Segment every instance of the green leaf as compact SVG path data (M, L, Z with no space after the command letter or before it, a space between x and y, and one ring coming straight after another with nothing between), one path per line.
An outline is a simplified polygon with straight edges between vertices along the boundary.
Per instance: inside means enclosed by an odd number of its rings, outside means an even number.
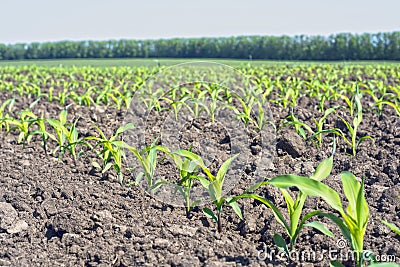
M93 161L92 164L92 166L96 168L101 169L101 167L97 162Z
M321 212L317 210L307 213L305 216L304 215L300 222L297 228L295 233L292 238L296 238L297 237L304 226L305 222L309 219L314 216L321 215Z
M362 120L362 106L361 101L362 95L359 91L357 86L355 97L355 99L354 97L356 105L357 111L357 116L355 118L357 119L358 123L359 124Z
M289 225L288 225L279 209L275 206L272 202L265 198L256 194L243 194L232 198L233 201L235 201L242 198L250 198L259 201L272 210L275 217L278 222L282 224L285 228L286 229L290 229Z
M177 151L173 151L170 153L175 154L184 157L196 162L202 169L206 174L209 178L212 182L215 178L211 173L209 169L206 167L201 157L189 151L185 150L175 150Z
M239 154L237 154L235 155L224 162L221 166L215 178L215 181L213 181L213 185L217 199L221 198L222 194L222 187L224 183L224 179L227 172L231 163Z
M237 154L232 157L231 157L223 163L218 171L217 175L216 176L216 180L221 184L223 184L224 178L228 170L231 163L239 154Z
M119 127L114 135L114 136L118 136L122 133L128 130L130 130L136 127L134 125L133 123L127 123L126 125Z
M240 208L237 202L236 201L232 202L231 203L232 198L227 198L226 200L228 203L239 217L241 219L243 219L243 216Z
M290 213L292 213L294 210L294 202L292 198L289 193L288 193L286 189L280 189L283 196L286 202L289 212Z
M249 193L254 191L263 186L269 184L269 182L267 181L262 181L260 182L259 182L255 184L246 190L245 193Z
M374 139L370 136L364 136L360 138L357 143L356 148L358 148L360 144L364 141L368 139L369 139L373 140L371 141L374 142Z
M53 119L47 119L47 121L53 128L57 130L60 129L60 131L62 126L60 122L60 121Z
M155 182L150 188L150 190L154 191L155 190L159 188L161 186L167 184L171 184L170 182L161 180L160 179L156 181Z
M218 222L218 218L217 217L211 209L207 208L203 208L203 213L209 218L215 221L216 222Z
M276 187L285 189L294 186L296 187L306 195L320 197L326 201L331 207L340 212L343 212L342 204L338 193L328 186L319 181L300 176L290 175L282 175L271 179L269 182L272 185Z
M278 234L274 234L273 239L275 244L278 248L283 250L286 254L287 255L289 255L289 251L286 243L282 236Z
M318 181L322 181L323 180L329 176L332 170L333 164L333 156L330 157L322 161L317 167L315 172L310 178Z
M100 135L103 140L108 140L101 129L97 126L94 122L90 121L91 123L96 129Z
M343 221L342 219L331 213L328 213L318 212L318 215L320 215L325 217L329 219L337 225L341 231L342 234L344 238L346 238L350 244L354 244L353 243L353 242L351 234L349 229ZM353 245L352 245L352 249L354 249Z
M19 137L18 135L18 140L17 141L19 145L25 138L25 133L24 132L20 132Z
M344 265L338 261L336 260L332 261L331 260L330 265L332 267L345 267L345 265Z
M149 174L153 175L154 174L157 161L157 153L155 149L151 149L149 152L147 159L148 160L149 168L148 170L147 170Z
M215 203L219 203L218 202L221 198L216 196L215 188L213 183L210 183L207 189L208 192L212 201Z
M307 197L308 196L301 192L299 192L298 196L297 196L295 204L292 211L289 213L290 217L290 224L291 226L290 231L289 235L290 234L291 239L296 238L296 230L298 227L299 222L304 205L305 201ZM285 189L280 189L283 190Z
M350 123L346 121L343 117L339 116L339 117L345 125L349 132L352 137L353 135L354 130L353 128L350 124Z
M210 184L209 180L206 179L206 178L199 176L193 176L193 178L199 180L202 185L204 188L208 189Z
M306 226L312 227L318 230L324 234L330 237L334 237L334 234L323 224L317 221L312 221L314 222L307 223L303 225Z
M60 120L60 123L63 125L67 124L66 123L67 117L67 113L66 109L65 109L61 111L59 116Z
M347 211L350 216L355 220L357 219L357 199L361 187L355 176L350 172L343 172L340 174L343 186L344 193L348 201L348 207Z
M379 267L400 267L400 265L392 262L382 262L380 263L372 263L368 266Z
M15 101L15 98L10 98L11 99L7 99L5 102L4 101L0 107L0 114L2 114L4 112L5 108L8 104L10 104L9 107L9 112L11 112L12 107Z
M102 171L102 173L104 173L108 171L113 165L113 163L107 163Z
M143 178L144 174L143 172L140 172L135 179L136 186L137 185L138 185Z
M328 115L335 111L338 107L337 105L336 107L332 107L326 110L325 111L323 116L319 121L319 125L321 125L321 127L323 123L326 119ZM318 130L323 130L321 129L320 129Z
M364 185L365 177L363 177L359 192L358 191L357 201L356 206L357 204L357 221L359 229L365 229L368 222L369 216L369 209L368 204L366 201L365 196Z
M378 219L390 229L398 235L400 236L400 228L397 227L397 226L382 219L378 218Z

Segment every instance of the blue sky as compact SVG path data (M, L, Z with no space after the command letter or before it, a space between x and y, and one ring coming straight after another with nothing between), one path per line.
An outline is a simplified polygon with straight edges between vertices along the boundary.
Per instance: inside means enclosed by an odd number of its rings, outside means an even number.
M125 38L130 39L151 39L181 37L225 36L250 35L295 35L300 34L313 35L317 34L326 35L342 32L349 32L356 33L400 30L400 1L396 0L363 1L359 0L321 0L289 1L251 0L245 1L229 0L140 0L71 0L67 1L57 0L7 0L1 1L0 30L0 43L35 42L66 40L101 40Z

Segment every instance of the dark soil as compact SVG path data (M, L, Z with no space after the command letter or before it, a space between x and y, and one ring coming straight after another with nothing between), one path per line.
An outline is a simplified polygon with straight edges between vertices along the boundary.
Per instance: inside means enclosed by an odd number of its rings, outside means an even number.
M0 266L267 266L272 265L289 266L328 266L328 250L339 250L344 255L349 248L349 244L342 244L340 231L328 221L322 219L335 234L335 238L328 238L315 230L305 228L299 238L296 247L296 252L313 251L317 254L316 259L290 261L277 257L263 260L266 251L278 253L272 242L272 238L275 233L285 234L281 225L277 223L271 211L259 203L251 200L240 201L244 215L244 221L240 220L231 209L226 208L222 216L223 232L218 233L214 222L204 216L201 209L194 209L189 219L183 207L175 207L164 204L150 197L140 187L117 183L110 174L108 179L102 179L100 174L92 170L90 152L88 158L82 158L75 166L68 153L58 162L56 157L45 154L39 138L24 146L16 143L17 135L12 134L1 137L0 150ZM351 171L358 177L366 176L366 195L371 215L365 239L365 248L379 255L394 255L400 264L400 239L376 218L380 217L395 224L400 225L400 118L388 107L380 118L375 112L366 109L360 133L372 135L374 142L366 141L361 145L356 157L346 155L347 147L343 142L339 142L332 172L326 183L342 194L339 173L343 171ZM277 144L273 160L273 168L266 171L269 177L289 173L300 175L311 175L319 162L331 155L332 137L326 135L321 148L305 143L290 126L277 132ZM94 128L85 120L94 120L109 136L121 125L125 114L111 107L80 107L73 104L69 110L69 119L82 117L77 126L82 136L94 134ZM320 118L321 114L315 110L313 101L303 99L295 109L295 114L304 121L312 122L312 117ZM55 103L43 102L38 103L33 109L38 114L44 111L46 117L57 117L61 108ZM262 189L258 193L267 197L284 210L286 205L278 190L271 187ZM320 199L308 198L305 212L314 209L327 210L327 205ZM277 125L291 110L270 106ZM249 185L250 179L240 183L232 190L232 195L242 193ZM15 110L26 108L32 100L26 97L19 97ZM12 96L9 92L0 92L0 103ZM329 118L327 125L333 127L338 121ZM187 136L186 140L194 141L197 136ZM243 176L251 177L253 169ZM353 262L343 259L347 266Z

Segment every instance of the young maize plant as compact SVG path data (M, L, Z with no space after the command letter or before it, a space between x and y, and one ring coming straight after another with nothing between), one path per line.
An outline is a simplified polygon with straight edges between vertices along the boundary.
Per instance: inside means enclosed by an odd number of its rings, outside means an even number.
M330 237L333 237L333 233L326 228L323 224L317 221L306 223L307 220L314 216L318 215L318 211L313 211L308 213L300 220L302 212L307 195L300 191L294 201L286 190L287 189L280 189L285 200L287 205L290 221L290 225L286 224L288 227L286 229L290 241L289 244L289 249L293 250L296 241L303 227L307 226L312 227L318 230L322 233ZM312 180L321 181L328 177L332 169L333 163L333 155L327 159L321 162L317 168L314 174L310 177L304 177ZM284 250L289 255L288 247L282 236L275 234L274 236L274 240L277 246ZM294 175L285 175L282 177L286 176L297 177Z
M48 90L47 96L47 100L50 102L54 101L53 100L54 95L53 97L53 95L54 87L50 87Z
M170 99L166 97L163 97L162 100L165 100L172 108L174 112L175 118L177 121L178 119L178 115L180 110L183 106L187 106L187 104L185 102L191 98L188 96L186 96L178 100L176 100Z
M238 156L238 153L224 162L219 169L216 176L213 175L210 170L206 167L202 158L198 155L186 150L179 150L174 152L175 154L188 159L192 161L200 167L205 174L206 174L207 178L200 176L196 176L195 179L199 180L202 185L207 191L211 200L215 206L217 212L216 214L209 208L203 208L203 213L209 218L215 221L217 225L218 232L222 232L222 228L221 215L225 204L231 206L234 211L241 219L243 218L242 213L235 199L230 197L226 198L222 196L222 190L226 174L232 161Z
M283 108L287 108L289 104L291 106L296 106L297 104L297 100L299 97L299 93L301 92L297 89L298 88L294 89L292 87L287 84L288 80L284 83L279 82L275 85L279 88L278 95L278 99L276 100L272 100L272 102L273 102L283 107ZM290 79L290 78L291 77L287 78Z
M100 157L100 164L96 161L92 162L93 167L100 169L102 174L102 178L105 179L106 173L110 168L114 169L117 175L117 180L122 183L123 179L122 166L122 160L125 156L124 149L127 145L122 141L118 140L121 134L126 131L134 128L132 122L118 128L116 132L109 138L106 137L104 133L96 124L92 122L100 137L92 136L86 137L85 140L92 140L97 142L93 147L94 149L101 146L101 150L96 154Z
M223 100L220 95L224 95L224 93L225 89L221 86L217 84L203 84L203 85L208 92L208 94L210 98L210 100L208 104L208 108L207 110L212 121L213 122L215 122L215 116L216 112L219 107L219 103L222 103L219 101Z
M155 111L160 112L166 108L164 108L161 107L161 98L164 94L163 88L160 88L154 92L149 93L145 91L141 92L138 91L138 93L134 95L136 96L144 103L147 110L155 109Z
M163 184L171 185L175 187L175 191L174 196L178 191L184 198L186 209L186 213L187 217L190 217L190 211L201 202L198 200L191 201L191 197L190 193L193 185L196 180L200 179L202 178L198 176L200 167L195 160L192 160L187 157L183 157L183 160L181 156L186 151L180 150L170 152L168 148L159 146L154 148L164 153L173 160L179 171L179 175L180 179L176 183L168 181L159 181L152 187L155 188ZM188 152L192 152L190 148Z
M291 114L287 116L284 123L283 122L283 127L290 125L293 125L297 133L305 140L311 139L313 142L316 138L316 146L319 147L322 145L323 138L322 135L324 133L331 133L336 134L337 132L336 128L330 129L324 129L324 125L328 116L332 113L335 112L338 107L332 107L324 111L324 115L318 120L313 118L315 125L315 130L309 125L305 123L300 121L294 114L293 109L291 110ZM309 134L307 136L306 130Z
M90 107L90 105L94 103L94 101L92 97L93 92L93 88L91 87L82 95L80 95L77 93L73 91L71 91L68 95L68 97L72 98L72 100L79 105L82 105Z
M263 128L263 120L265 115L262 104L259 100L257 95L255 91L249 89L249 92L244 96L234 93L232 95L232 99L238 100L241 105L242 110L240 110L233 105L229 104L223 105L231 109L236 113L237 119L242 119L246 126L251 122L260 130ZM256 119L253 119L252 112L254 112L253 108L257 107L256 114L257 114Z
M344 141L350 145L352 152L351 156L356 156L356 151L357 151L360 144L367 139L369 139L373 140L373 138L369 135L361 137L362 138L357 139L357 132L358 128L362 121L363 117L363 112L362 108L361 99L362 96L357 87L356 89L356 93L354 97L354 104L357 112L356 113L353 119L353 121L352 126L347 120L340 116L339 116L341 120L342 120L350 134L350 139L343 133L344 132L337 128L331 131L333 132L340 136Z
M360 92L365 93L369 95L373 98L379 116L381 117L383 112L384 105L386 105L392 107L400 117L400 107L397 101L397 98L395 94L387 92L387 86L384 85L382 81L380 81L380 84L376 87L378 87L378 91L377 91L373 89L368 89L360 90ZM395 87L391 87L392 91L396 91ZM380 97L378 96L380 93Z
M11 98L3 102L1 106L0 107L0 132L3 128L4 125L6 132L9 132L9 123L11 119L10 114L11 113L15 102L15 98ZM5 111L7 106L8 106L6 114Z
M127 93L122 93L118 91L117 91L113 93L115 94L110 95L110 96L113 100L115 103L118 110L122 110L120 109L123 107L127 109L129 108L131 102L132 94L130 91L125 92Z
M47 119L47 121L57 134L55 135L51 134L47 134L50 138L57 142L58 146L54 149L52 153L55 154L59 149L59 154L58 158L60 159L63 154L67 151L69 151L73 157L74 162L76 165L76 160L80 157L83 152L83 150L77 153L77 145L83 145L90 148L90 145L82 139L79 139L78 132L76 128L76 125L79 119L80 118L76 119L73 123L67 123L67 110L65 109L60 112L59 116L59 120L55 119Z
M299 178L306 180L322 181L330 175L333 164L333 155L326 159L319 164L314 174L310 177L305 177L293 175L284 175L278 176L269 181L264 181L256 184L245 191L245 193L234 198L234 200L242 198L250 198L259 201L267 207L271 209L276 219L285 229L289 237L289 244L287 244L285 240L281 235L277 234L274 235L274 242L277 247L281 249L290 257L290 251L293 251L297 239L301 231L305 227L312 227L318 230L322 233L330 237L333 237L333 233L323 224L317 221L307 222L310 218L319 215L320 211L312 211L301 217L305 201L308 195L306 192L300 191L295 199L291 197L286 188L280 187L280 190L285 200L287 206L289 218L289 224L285 219L278 207L269 200L257 194L250 193L263 186L270 184L275 185L272 181L277 179L282 180L295 180Z
M143 177L145 177L147 184L149 190L154 191L164 183L160 181L162 180L153 181L155 174L157 163L157 150L163 151L167 151L167 149L161 146L157 146L155 145L158 139L156 139L150 146L146 146L144 149L140 150L137 149L124 143L123 142L123 147L131 152L136 158L139 162L143 169L143 171L138 174L135 179L135 182L128 184L133 184L138 185L142 181Z
M369 218L369 208L365 198L364 187L364 177L360 184L355 176L349 172L342 172L341 177L344 193L348 202L347 210L344 209L338 193L334 190L320 181L303 177L279 176L269 180L269 184L279 188L285 189L293 186L297 188L306 195L320 197L332 208L339 212L342 218L340 218L331 213L327 213L317 212L317 214L328 218L339 227L343 235L349 242L353 251L355 252L358 266L364 266L365 260L363 256L364 248L363 244L365 233Z
M15 126L11 127L10 126L9 132L13 131L15 130L19 132L18 140L18 144L23 143L24 145L29 143L33 136L31 130L32 125L36 123L37 121L37 116L34 114L28 109L24 110L19 113L20 118L18 119L12 118L8 120L8 123Z
M38 117L36 123L39 129L32 132L31 135L40 135L42 140L42 146L44 150L46 155L47 155L47 141L51 134L50 133L46 131L46 123L45 125L46 119L43 113L42 114L42 115L39 119Z
M108 106L109 104L109 100L111 94L112 96L112 87L109 83L100 93L96 98L95 103L98 105L103 105Z
M312 128L312 127L305 123L300 121L294 114L293 108L292 107L290 115L286 117L282 127L278 128L280 129L289 125L293 125L298 135L299 135L305 140L309 139L308 138L306 131L311 135L312 135L315 133Z
M63 106L66 104L66 101L68 97L68 88L66 87L64 87L64 89L59 91L58 94L58 100L60 105Z
M197 92L193 93L192 95L187 102L184 102L185 106L191 111L196 118L198 118L202 111L207 111L205 112L209 113L209 110L204 100L208 92L204 90L204 91ZM197 96L195 93L198 93ZM186 103L189 102L190 104Z

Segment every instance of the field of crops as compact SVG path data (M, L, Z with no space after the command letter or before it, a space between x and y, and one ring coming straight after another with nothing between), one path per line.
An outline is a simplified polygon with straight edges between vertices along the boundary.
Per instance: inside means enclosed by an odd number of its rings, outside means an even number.
M359 65L300 64L256 66L244 65L233 68L217 64L194 63L175 67L68 67L0 66L0 266L155 266L330 266L363 266L369 263L378 266L398 266L379 262L400 262L400 65L363 64Z

